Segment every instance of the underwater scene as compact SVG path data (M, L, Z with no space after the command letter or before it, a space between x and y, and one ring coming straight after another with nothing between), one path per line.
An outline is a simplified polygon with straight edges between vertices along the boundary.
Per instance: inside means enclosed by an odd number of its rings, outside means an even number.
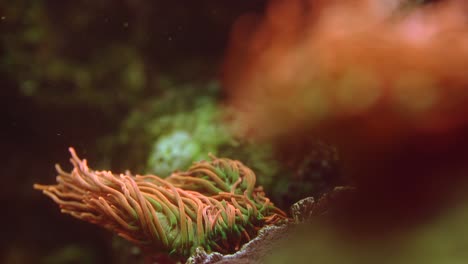
M185 0L103 0L97 1L7 0L0 2L0 90L2 105L0 188L2 233L0 241L0 263L11 264L184 264L252 264L313 263L468 264L468 1L458 0Z

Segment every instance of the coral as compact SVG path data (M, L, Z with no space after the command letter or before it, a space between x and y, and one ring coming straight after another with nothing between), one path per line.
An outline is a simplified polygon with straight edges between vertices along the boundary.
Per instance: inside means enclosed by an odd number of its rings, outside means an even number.
M113 165L118 166L122 170L130 168L135 171L143 171L163 177L169 176L170 172L177 170L186 170L193 162L208 159L207 152L219 156L230 157L234 159L242 159L243 163L256 172L258 182L270 193L275 195L279 176L284 176L289 170L283 169L274 154L275 151L271 145L250 142L235 137L230 129L229 110L224 108L218 101L220 90L219 82L198 83L180 83L167 79L160 79L160 86L164 88L164 92L158 97L151 97L142 102L129 113L115 138L108 138L106 153L112 153ZM142 160L146 160L146 166L142 166ZM118 155L123 152L125 148L125 155ZM274 199L278 201L282 199Z
M323 135L332 134L346 143L352 143L355 137L343 137L343 134L366 137L368 143L394 143L409 135L438 133L452 130L468 123L463 113L468 99L466 90L468 79L465 73L468 55L466 47L468 36L465 25L467 20L466 5L463 1L443 1L443 3L402 10L398 7L403 1L397 0L387 1L365 0L341 1L307 1L301 0L287 1L271 1L264 17L255 20L248 16L240 20L235 27L226 63L224 78L228 103L236 109L248 135L264 139L292 137L291 133L306 130Z
M136 168L165 177L177 169L186 170L192 162L207 159L207 153L219 154L220 146L231 145L235 143L221 122L222 114L217 105L216 98L220 88L216 82L197 84L174 83L168 80L160 79L159 86L164 90L160 95L148 98L133 108L129 115L125 118L119 133L116 137L109 139L109 144L120 144L122 148L131 149L133 160L123 156L123 161L117 163L124 163L125 168L137 166L143 160L147 160L147 166ZM109 152L116 152L114 149Z
M238 161L212 157L212 162L203 161L196 163L186 172L177 172L165 179L152 175L139 175L133 176L129 173L117 175L109 171L95 171L89 168L86 160L81 160L76 154L73 148L70 148L71 162L74 167L71 173L64 172L57 164L57 185L33 185L36 189L41 190L58 204L63 212L79 219L100 225L137 244L154 252L166 251L178 256L187 256L200 246L209 252L213 250L224 253L231 252L238 249L242 243L250 240L262 226L274 223L286 219L285 214L273 205L263 192L261 187L255 187L256 177L251 170Z
M183 98L183 94L175 93L172 95L180 98L174 99L180 103L185 100L195 100L194 106L179 112L171 106L164 110L170 110L170 113L157 116L147 122L145 126L149 136L154 140L154 146L148 160L148 167L150 172L163 176L167 176L172 171L176 169L187 169L192 162L207 159L207 152L219 155L221 145L234 145L234 141L221 121L222 114L221 110L217 107L216 102L212 96L201 97L196 99L192 99L192 96ZM172 148L177 145L181 151L172 150L168 152L160 151L170 145ZM153 106L156 110L159 104Z
M168 175L173 171L180 168L185 168L194 161L201 160L203 159L204 155L202 156L199 142L193 139L189 133L185 131L176 131L170 134L160 137L154 144L153 149L148 160L148 164L149 170L159 175Z

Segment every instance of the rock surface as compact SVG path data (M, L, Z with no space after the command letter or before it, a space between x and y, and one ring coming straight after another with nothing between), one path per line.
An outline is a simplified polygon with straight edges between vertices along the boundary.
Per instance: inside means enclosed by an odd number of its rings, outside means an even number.
M237 252L230 255L223 255L219 253L206 253L202 248L198 248L193 256L188 259L187 264L225 264L229 263L236 264L258 264L265 263L264 261L265 257L272 253L278 245L278 242L287 236L292 225L288 224L286 224L279 226L266 226L260 230L258 236L246 244Z

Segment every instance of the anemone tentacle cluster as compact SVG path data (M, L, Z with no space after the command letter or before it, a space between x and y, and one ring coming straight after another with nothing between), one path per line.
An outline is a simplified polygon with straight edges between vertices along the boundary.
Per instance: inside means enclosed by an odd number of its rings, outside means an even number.
M114 174L110 171L96 171L89 168L85 159L80 159L72 148L70 147L71 159L74 169L68 174L57 165L57 185L43 185L35 184L34 188L42 191L59 205L62 212L79 219L100 225L116 233L120 236L141 246L156 251L164 251L183 256L188 256L199 246L208 251L217 251L223 253L232 252L238 249L240 245L250 240L262 226L286 219L286 214L272 204L260 187L255 187L256 177L251 170L238 161L213 157L211 161L203 161L196 163L186 172L175 172L166 179L151 175Z

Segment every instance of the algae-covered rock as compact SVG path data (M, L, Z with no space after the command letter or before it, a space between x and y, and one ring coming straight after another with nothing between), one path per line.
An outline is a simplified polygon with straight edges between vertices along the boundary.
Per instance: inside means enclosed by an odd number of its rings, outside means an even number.
M278 247L281 240L286 238L292 227L286 224L279 226L267 226L260 230L258 236L245 245L236 253L229 255L223 255L215 252L208 254L201 248L197 249L195 253L188 259L187 264L229 264L227 263L236 264L263 264L267 256L273 253L274 250Z

